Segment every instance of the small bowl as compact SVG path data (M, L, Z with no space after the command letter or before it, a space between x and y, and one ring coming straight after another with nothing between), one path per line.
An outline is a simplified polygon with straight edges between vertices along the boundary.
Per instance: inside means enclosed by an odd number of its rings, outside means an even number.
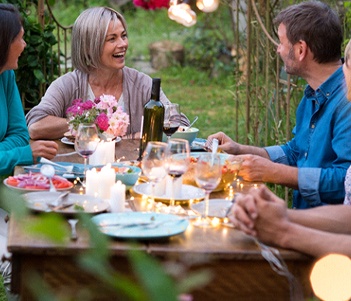
M110 166L116 170L116 181L120 180L121 182L127 186L132 186L136 183L138 179L141 174L141 170L139 167L122 163L114 163Z
M198 134L199 130L200 129L192 127L187 130L184 131L184 127L181 126L171 137L172 138L179 138L183 139L188 140L190 146L193 141L194 141ZM163 141L165 142L167 141L167 137L164 133L163 135Z
M243 161L242 159L237 157L238 156L231 155L221 156L221 163L223 164L222 169L222 177L220 182L214 191L219 191L223 190L227 188L236 180Z

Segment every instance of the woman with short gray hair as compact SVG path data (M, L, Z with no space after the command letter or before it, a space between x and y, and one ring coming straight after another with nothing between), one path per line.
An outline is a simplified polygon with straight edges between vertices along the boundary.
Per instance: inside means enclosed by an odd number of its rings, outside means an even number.
M93 100L103 94L112 95L118 100L118 104L129 115L130 123L127 130L127 137L137 139L140 135L141 123L144 105L151 98L152 78L146 74L125 66L125 59L129 44L126 23L124 17L113 9L106 7L95 7L84 10L75 21L72 31L72 64L75 70L64 75L52 82L39 104L30 110L26 116L29 132L32 139L60 139L68 129L66 111L75 99ZM160 100L164 105L170 102L161 89ZM190 125L188 119L182 114L182 125Z

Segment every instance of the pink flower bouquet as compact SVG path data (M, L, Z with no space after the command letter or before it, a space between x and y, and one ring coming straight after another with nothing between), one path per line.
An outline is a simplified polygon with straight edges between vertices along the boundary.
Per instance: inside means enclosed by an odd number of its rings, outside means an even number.
M114 96L110 95L103 95L93 101L89 100L85 101L81 99L75 99L72 104L67 110L66 113L68 118L69 130L73 136L77 130L80 123L95 123L100 133L110 137L125 136L129 123L129 115L123 111L122 107L118 106L118 103Z

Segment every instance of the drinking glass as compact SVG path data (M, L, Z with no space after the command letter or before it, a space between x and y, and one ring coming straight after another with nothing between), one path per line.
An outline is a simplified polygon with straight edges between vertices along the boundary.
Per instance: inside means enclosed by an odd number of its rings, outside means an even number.
M86 180L87 162L88 157L92 155L95 151L97 147L100 140L97 128L95 124L79 124L76 136L75 137L75 143L74 145L76 152L84 158L84 176ZM84 179L83 184L85 184L85 180Z
M205 227L210 227L212 226L211 222L208 218L209 202L209 196L211 192L215 189L221 180L222 168L220 156L215 153L208 153L200 156L197 161L195 168L195 180L198 186L205 190L205 198L204 202L205 207L203 211L200 219L194 222L194 226Z
M169 176L170 176L172 180L172 184L170 200L170 209L175 208L174 185L175 179L180 177L187 171L190 161L190 151L189 142L184 139L173 138L169 140L167 144L166 161L167 172Z
M174 104L169 104L164 106L165 108L164 120L163 127L163 131L167 137L167 143L173 134L177 131L180 125L180 122L181 118L179 104L178 104L172 103Z
M165 156L167 145L166 143L160 142L150 141L147 145L143 153L143 158L141 162L141 167L144 175L148 178L151 183L151 191L152 207L155 200L155 185L163 180L167 175L165 167Z

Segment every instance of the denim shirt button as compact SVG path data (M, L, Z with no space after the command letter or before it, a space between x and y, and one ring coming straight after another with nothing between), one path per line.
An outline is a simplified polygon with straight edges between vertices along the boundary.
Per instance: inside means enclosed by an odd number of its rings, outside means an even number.
M305 152L304 156L307 157L307 154L309 153Z
M315 124L312 124L311 127L313 130L315 128Z

